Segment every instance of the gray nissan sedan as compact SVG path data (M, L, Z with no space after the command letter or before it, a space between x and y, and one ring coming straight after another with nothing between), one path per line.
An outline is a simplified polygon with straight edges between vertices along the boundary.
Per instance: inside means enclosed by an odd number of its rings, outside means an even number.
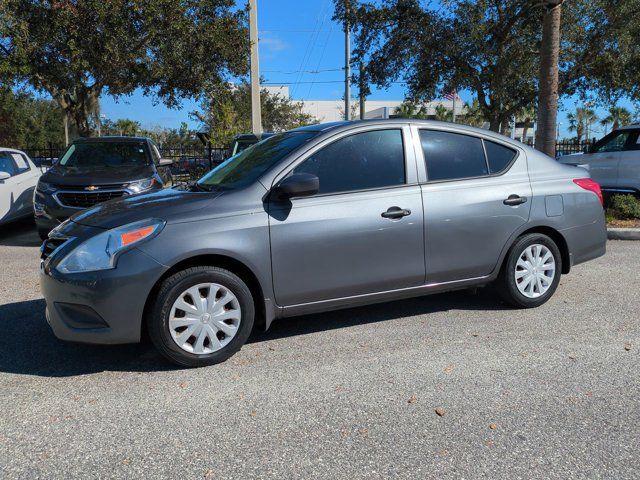
M224 361L240 349L254 327L268 328L274 319L491 284L507 302L517 308L537 307L549 299L572 266L605 254L606 233L600 188L582 168L564 165L524 145L488 131L458 125L426 121L388 120L314 125L275 135L230 158L190 187L175 188L108 202L77 214L56 228L42 246L41 283L47 306L47 318L56 336L63 340L108 344L138 342L146 332L160 352L171 361L183 366L204 366Z

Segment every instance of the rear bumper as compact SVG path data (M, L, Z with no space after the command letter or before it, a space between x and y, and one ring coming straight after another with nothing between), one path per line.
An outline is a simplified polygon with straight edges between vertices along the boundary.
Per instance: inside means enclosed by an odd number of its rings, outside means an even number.
M63 275L56 271L41 266L40 280L42 293L46 301L47 313L47 320L57 338L62 340L85 343L108 344L139 343L145 303L155 283L167 268L135 248L119 257L117 268L103 271Z
M607 232L604 214L602 218L593 223L561 230L562 234L566 240L571 259L571 265L577 265L602 256L606 253Z

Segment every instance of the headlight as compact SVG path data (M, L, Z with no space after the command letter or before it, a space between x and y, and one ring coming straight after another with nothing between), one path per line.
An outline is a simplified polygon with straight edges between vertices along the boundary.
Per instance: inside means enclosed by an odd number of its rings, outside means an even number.
M112 229L97 235L85 241L69 253L56 267L60 273L73 273L94 271L115 268L118 255L140 243L156 236L164 226L165 222L159 219L148 219Z
M44 193L51 193L56 191L56 187L54 185L44 182L40 180L37 184L37 190Z
M156 184L156 180L153 176L152 178L142 180L130 183L126 188L133 193L140 193L150 189Z

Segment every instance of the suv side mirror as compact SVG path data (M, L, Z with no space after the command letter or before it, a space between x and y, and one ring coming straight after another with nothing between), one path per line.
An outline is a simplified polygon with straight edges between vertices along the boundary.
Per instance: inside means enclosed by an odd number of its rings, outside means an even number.
M277 200L282 200L294 197L302 197L314 195L319 192L319 180L317 176L309 173L296 173L286 178L273 188L272 192Z
M2 182L5 180L10 178L11 176L8 172L0 171L0 182Z
M158 162L158 166L169 166L174 164L174 159L168 158L160 158Z

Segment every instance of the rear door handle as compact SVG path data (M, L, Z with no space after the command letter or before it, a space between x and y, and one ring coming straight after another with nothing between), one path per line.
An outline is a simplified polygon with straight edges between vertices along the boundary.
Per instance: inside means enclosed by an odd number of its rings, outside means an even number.
M504 204L510 206L516 206L524 203L528 200L527 199L526 197L521 197L518 195L513 194L503 201Z
M399 219L403 217L407 216L411 214L411 210L407 209L403 209L394 205L380 215L384 218L395 219Z

